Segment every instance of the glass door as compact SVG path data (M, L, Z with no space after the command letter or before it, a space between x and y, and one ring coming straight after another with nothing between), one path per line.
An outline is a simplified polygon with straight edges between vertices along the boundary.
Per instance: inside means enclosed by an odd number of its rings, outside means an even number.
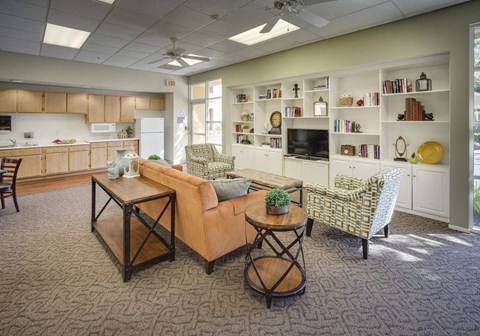
M477 25L471 28L473 31L472 55L473 65L473 100L472 98L473 104L473 220L471 228L472 232L480 233L480 25Z

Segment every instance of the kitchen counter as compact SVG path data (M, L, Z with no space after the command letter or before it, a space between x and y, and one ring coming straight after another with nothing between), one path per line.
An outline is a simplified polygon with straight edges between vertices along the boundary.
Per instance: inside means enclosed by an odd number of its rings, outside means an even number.
M0 146L0 150L24 149L29 148L29 149L34 148L57 147L71 146L88 145L91 143L102 142L125 141L135 141L140 139L138 138L118 138L114 139L98 139L78 141L74 143L58 144L53 143L44 141L32 142L24 142L20 143L15 146Z
M116 138L114 139L88 139L84 140L88 143L101 142L119 141L132 141L139 140L139 138Z

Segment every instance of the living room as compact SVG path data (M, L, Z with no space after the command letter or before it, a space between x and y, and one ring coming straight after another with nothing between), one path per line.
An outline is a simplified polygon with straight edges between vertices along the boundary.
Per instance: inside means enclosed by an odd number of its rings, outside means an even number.
M21 197L19 214L9 202L0 214L0 220L4 238L2 242L2 306L4 316L1 328L5 334L60 334L69 332L112 334L249 334L257 333L342 334L474 334L478 328L478 261L477 236L469 234L471 207L469 178L471 164L469 122L469 73L469 25L480 22L480 1L469 1L454 6L298 47L252 60L189 76L150 72L0 51L1 79L17 79L33 85L46 85L77 90L120 94L145 93L163 93L166 104L164 116L170 133L165 143L165 157L174 164L182 161L185 142L176 140L175 113L189 110L188 85L222 78L225 98L232 87L355 68L448 53L450 76L450 136L449 153L450 185L449 224L398 212L394 213L392 232L388 239L374 238L369 260L361 259L361 243L353 237L343 235L320 225L315 225L312 236L305 239L307 289L304 295L275 300L270 310L266 309L263 298L244 285L243 270L245 250L240 249L217 261L213 274L205 275L203 260L182 243L178 243L176 261L163 262L135 273L129 282L123 283L111 257L90 231L90 186ZM231 134L224 132L225 153L231 154ZM226 99L222 110L229 111L232 103ZM27 113L20 120L34 126ZM175 80L176 87L167 87L166 79ZM224 123L230 125L230 117L226 113ZM1 86L12 86L11 81Z

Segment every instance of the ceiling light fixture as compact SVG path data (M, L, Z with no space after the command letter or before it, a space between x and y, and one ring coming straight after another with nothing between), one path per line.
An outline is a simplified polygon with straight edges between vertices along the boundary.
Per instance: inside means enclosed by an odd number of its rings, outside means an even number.
M229 38L230 40L247 45L251 45L280 36L299 29L299 27L292 24L282 19L280 19L272 29L269 33L260 33L260 32L266 24L263 24L259 26L239 34Z
M112 3L116 0L97 0L97 1L106 3L110 4L114 4Z
M80 30L47 23L43 43L55 45L72 48L79 49L83 44L86 40L90 34L90 32Z

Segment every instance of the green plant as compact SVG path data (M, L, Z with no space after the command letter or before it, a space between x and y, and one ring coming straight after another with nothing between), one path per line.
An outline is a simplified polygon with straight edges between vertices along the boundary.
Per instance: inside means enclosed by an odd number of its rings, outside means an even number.
M265 197L265 204L271 206L288 206L290 203L290 199L289 195L285 190L279 189L273 189L269 191L268 191Z
M148 157L148 160L157 160L161 159L161 157L155 154L151 155Z
M473 205L475 210L477 214L480 214L480 186L474 189L474 196Z

